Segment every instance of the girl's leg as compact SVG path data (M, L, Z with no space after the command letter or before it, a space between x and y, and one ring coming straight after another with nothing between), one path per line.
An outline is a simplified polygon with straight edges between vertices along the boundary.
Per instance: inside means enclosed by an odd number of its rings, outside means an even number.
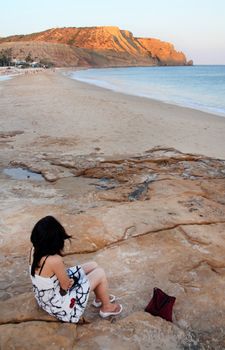
M96 262L92 261L91 262L87 262L81 265L86 274L87 275L99 266L98 265ZM95 300L98 302L100 301L96 296Z
M99 267L98 267L93 270L93 271L89 273L87 277L88 277L90 283L90 287L91 291L94 291L97 299L99 299L102 303L101 311L106 312L119 311L121 305L117 304L111 304L109 299L108 284L107 279L105 273L103 269Z
M98 264L96 262L92 261L90 262L88 262L81 265L86 274L88 274L98 267Z

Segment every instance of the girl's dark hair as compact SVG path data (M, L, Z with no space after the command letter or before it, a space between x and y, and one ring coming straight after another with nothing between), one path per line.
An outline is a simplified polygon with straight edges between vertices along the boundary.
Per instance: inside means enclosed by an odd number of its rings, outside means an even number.
M33 257L33 262L31 268L31 273L33 277L35 274L35 269L39 267L39 263L42 257L48 255L61 254L64 247L64 241L72 237L67 234L63 226L52 216L46 216L38 221L35 225L32 231L30 239L32 243L34 248Z

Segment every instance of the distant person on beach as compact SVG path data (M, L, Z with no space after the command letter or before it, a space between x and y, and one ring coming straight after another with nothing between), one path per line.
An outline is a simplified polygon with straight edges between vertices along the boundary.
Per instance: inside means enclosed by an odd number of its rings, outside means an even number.
M108 316L117 315L122 312L122 305L118 304L112 304L115 300L115 296L109 295L107 278L103 269L99 267L96 262L88 262L82 265L76 265L66 269L62 258L62 254L65 240L72 238L66 232L62 225L53 216L46 216L37 222L34 227L31 234L31 241L33 245L30 255L30 274L35 295L38 305L48 313L65 322L77 323L85 310L91 290L95 292L95 298L92 305L100 309L99 313L102 318L107 318Z

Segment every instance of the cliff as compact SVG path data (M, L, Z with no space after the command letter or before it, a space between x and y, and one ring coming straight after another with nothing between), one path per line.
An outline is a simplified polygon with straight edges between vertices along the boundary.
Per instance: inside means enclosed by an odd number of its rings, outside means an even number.
M117 27L112 27L59 28L50 29L42 32L25 35L16 35L0 39L0 50L6 48L12 48L12 53L14 58L25 58L29 53L34 60L47 58L57 66L109 66L141 66L164 65L188 65L185 55L181 52L177 52L172 44L155 39L141 38L135 38L132 33L126 30L121 30Z
M151 38L138 38L139 43L147 50L151 53L152 57L157 59L160 63L162 65L192 65L191 61L186 62L186 58L183 52L179 52L175 50L174 46L170 43L162 41L157 39Z

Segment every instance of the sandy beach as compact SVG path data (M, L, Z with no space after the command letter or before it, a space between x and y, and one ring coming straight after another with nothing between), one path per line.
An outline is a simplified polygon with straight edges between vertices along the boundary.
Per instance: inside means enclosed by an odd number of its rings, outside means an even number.
M225 159L225 118L190 109L164 103L144 98L126 95L76 81L62 75L62 70L40 72L36 74L25 74L1 83L0 87L1 107L1 131L6 132L18 130L24 132L17 136L10 151L15 157L16 153L24 150L35 151L53 151L57 149L67 153L80 154L87 154L94 153L108 155L128 154L133 155L142 153L156 146L173 147L183 152L194 153Z

